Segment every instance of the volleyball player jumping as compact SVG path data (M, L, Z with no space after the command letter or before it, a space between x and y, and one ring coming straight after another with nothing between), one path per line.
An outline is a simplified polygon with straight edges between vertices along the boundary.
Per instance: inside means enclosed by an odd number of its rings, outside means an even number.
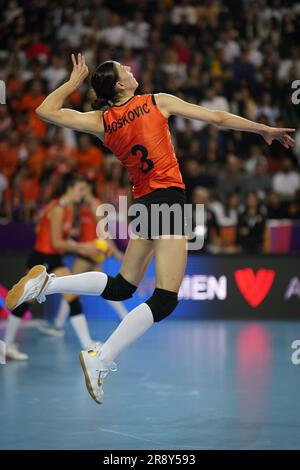
M179 169L168 126L168 116L176 115L231 129L259 133L269 145L276 138L288 149L295 142L289 134L295 129L274 128L242 118L227 112L210 110L184 101L166 93L135 95L138 84L129 67L114 61L106 61L97 67L91 78L91 83L97 97L93 111L83 113L63 108L64 100L80 86L89 73L83 56L79 54L77 59L72 54L73 70L69 80L49 95L37 109L38 115L44 120L54 124L69 127L78 131L91 133L99 137L128 170L133 184L134 202L139 202L150 210L152 204L162 203L183 205L185 200L184 185ZM80 359L89 393L98 404L103 402L103 382L114 360L120 352L149 329L152 325L168 316L178 305L177 294L184 275L187 257L187 240L184 234L184 224L182 220L181 230L170 228L168 234L159 229L158 237L130 238L119 275L112 277L100 272L92 272L62 277L53 277L47 274L44 267L35 267L11 289L6 300L7 307L12 309L29 299L43 300L46 295L57 293L69 293L98 295L111 300L123 300L132 297L154 253L156 286L152 296L129 313L122 321L101 348L81 351ZM105 104L109 108L103 111Z

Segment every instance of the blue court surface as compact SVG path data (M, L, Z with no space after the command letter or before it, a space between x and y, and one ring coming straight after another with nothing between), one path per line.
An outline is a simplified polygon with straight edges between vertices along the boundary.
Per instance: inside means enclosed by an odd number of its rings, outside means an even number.
M31 355L28 364L13 362L0 366L0 395L1 449L188 449L300 449L300 365L293 365L291 343L300 337L300 325L296 322L199 321L170 319L155 326L118 358L118 370L107 377L105 388L105 403L101 406L97 405L87 393L78 359L79 345L69 325L64 339L45 337L33 326L23 331L22 349ZM118 323L111 320L94 320L90 322L95 339L104 339Z

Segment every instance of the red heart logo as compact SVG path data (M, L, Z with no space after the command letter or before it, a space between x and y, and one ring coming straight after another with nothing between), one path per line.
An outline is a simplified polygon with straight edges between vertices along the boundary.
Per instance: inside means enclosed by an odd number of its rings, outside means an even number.
M275 276L275 272L272 270L259 269L255 276L253 269L249 268L238 270L234 273L236 282L239 289L245 299L250 305L251 307L256 308L264 299L268 293L271 288L274 281Z

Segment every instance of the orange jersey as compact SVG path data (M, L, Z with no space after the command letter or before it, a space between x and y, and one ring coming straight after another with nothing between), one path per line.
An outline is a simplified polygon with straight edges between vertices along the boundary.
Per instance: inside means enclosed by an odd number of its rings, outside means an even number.
M49 213L54 206L59 205L64 208L64 216L62 230L62 239L68 239L70 235L72 227L73 216L73 212L71 208L63 205L59 199L55 199L48 204L45 208L39 224L37 228L37 236L35 244L35 250L47 254L63 254L63 252L53 248L51 237L50 224Z
M153 94L146 94L142 95L136 95L120 106L111 106L103 115L104 126L105 130L104 137L104 145L111 150L127 169L133 186L133 192L134 198L138 198L160 188L174 186L185 188L172 142L167 119L158 108Z
M97 228L96 214L93 214L91 208L89 204L84 204L79 211L79 236L80 242L88 242L97 239L96 227ZM101 201L97 199L97 205L100 205Z

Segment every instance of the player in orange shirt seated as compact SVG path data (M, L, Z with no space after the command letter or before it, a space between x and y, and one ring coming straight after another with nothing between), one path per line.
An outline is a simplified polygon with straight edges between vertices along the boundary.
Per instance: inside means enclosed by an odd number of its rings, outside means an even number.
M0 166L8 179L10 180L13 175L16 171L17 167L20 162L19 158L20 144L19 134L16 130L12 130L9 134L7 142L4 140L0 145Z
M43 101L45 98L45 96L43 92L43 85L41 81L39 80L33 80L31 84L29 92L24 95L20 103L20 109L29 111L30 112L34 114L36 107L40 105Z
M41 175L46 157L46 153L44 147L40 145L39 140L34 136L30 136L27 140L27 144L28 156L26 160L27 165L32 174L39 178Z

